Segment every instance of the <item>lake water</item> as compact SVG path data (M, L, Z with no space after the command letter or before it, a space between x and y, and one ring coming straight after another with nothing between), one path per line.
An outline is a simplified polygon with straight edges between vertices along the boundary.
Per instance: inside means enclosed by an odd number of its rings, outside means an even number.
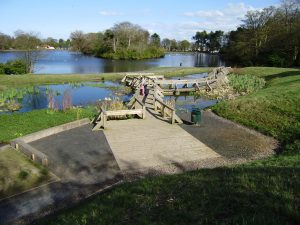
M21 104L20 112L26 112L38 109L48 108L49 100L49 94L52 93L53 95L56 108L62 108L63 97L65 92L68 92L71 98L71 102L73 106L84 106L96 103L100 99L102 100L106 98L113 98L117 97L124 101L128 101L132 97L132 93L127 94L123 92L124 88L123 84L116 82L104 81L106 82L96 82L74 83L67 84L47 85L42 85L27 89L25 88L16 90L12 93L6 94L7 98L12 98ZM198 96L181 95L183 96L165 96L165 100L175 100L176 109L190 111L194 107L199 107L204 108L215 104L218 101L206 99ZM186 76L185 79L191 79L200 78L206 76L206 72L201 74L195 74ZM0 96L0 113L10 113L10 111L6 111L4 106L1 107L1 94ZM171 79L177 79L175 77Z
M35 67L35 74L49 74L72 73L77 73L81 74L92 73L115 72L126 72L146 70L155 67L179 67L181 62L183 67L207 67L226 66L225 61L223 61L219 55L213 55L205 53L167 53L164 58L140 60L119 60L103 59L84 55L80 53L66 51L64 50L50 50L46 51L42 51L39 59ZM14 51L9 52L0 52L0 63L15 59L22 56L22 52Z

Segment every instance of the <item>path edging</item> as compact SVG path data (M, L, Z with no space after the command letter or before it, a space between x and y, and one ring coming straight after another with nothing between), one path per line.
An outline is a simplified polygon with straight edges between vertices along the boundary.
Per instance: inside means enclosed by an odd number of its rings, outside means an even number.
M29 144L28 143L35 141L39 139L59 133L65 131L78 127L85 125L90 123L90 120L87 118L83 118L85 119L78 120L68 123L60 125L43 130L17 138L11 141L10 144L12 147L22 152L28 157L32 160L44 166L48 166L49 162L48 157L47 155L41 152Z

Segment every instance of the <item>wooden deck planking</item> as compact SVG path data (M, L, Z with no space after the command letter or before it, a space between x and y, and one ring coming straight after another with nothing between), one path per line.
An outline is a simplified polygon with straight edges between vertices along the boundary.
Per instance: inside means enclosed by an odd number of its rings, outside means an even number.
M104 130L104 133L121 170L126 171L132 171L152 167L160 166L168 164L177 163L181 164L187 162L198 160L220 157L221 156L177 125L173 125L157 119L148 113L145 120L136 119L115 121L108 121L109 125L108 128Z

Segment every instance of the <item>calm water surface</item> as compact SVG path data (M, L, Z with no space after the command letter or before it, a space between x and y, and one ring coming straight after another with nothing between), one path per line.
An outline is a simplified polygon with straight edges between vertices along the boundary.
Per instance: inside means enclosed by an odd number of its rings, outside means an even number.
M220 66L224 66L226 65L219 55L212 55L205 53L167 53L164 58L141 60L119 60L103 59L84 55L80 53L66 51L64 50L49 50L47 51L42 51L39 59L36 64L35 71L36 74L49 74L72 73L78 73L82 74L89 73L118 72L140 71L156 67L179 67L181 62L183 67L197 67ZM15 59L22 56L22 52L14 51L10 52L0 52L0 63Z
M29 93L25 94L23 98L19 99L15 98L17 100L23 105L19 111L20 112L26 112L31 111L37 109L43 109L48 108L49 98L49 93L52 92L54 97L55 106L61 109L62 105L64 92L68 92L71 97L72 105L75 106L84 106L95 103L100 99L111 98L117 97L123 100L123 101L127 101L131 98L132 94L124 94L120 96L115 93L119 91L116 91L109 87L117 87L121 88L122 84L115 82L106 81L102 83L100 82L92 82L78 83L68 84L46 85L34 86L34 93ZM182 96L165 96L165 100L175 100L176 105L176 109L181 110L185 110L190 111L194 107L199 107L204 108L213 105L218 101L206 99L202 97L196 96L180 95ZM195 74L186 76L185 79L192 79L199 78L207 76L207 73L200 74ZM2 111L0 106L0 113L11 113L7 111ZM101 85L105 85L106 87L96 86L100 84ZM173 77L172 79L177 79L177 77Z

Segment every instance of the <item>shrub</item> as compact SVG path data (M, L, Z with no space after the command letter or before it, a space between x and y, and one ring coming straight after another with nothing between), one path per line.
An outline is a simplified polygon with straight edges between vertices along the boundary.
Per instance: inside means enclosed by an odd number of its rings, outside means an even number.
M99 54L100 57L114 59L127 59L136 60L152 58L156 58L163 57L165 53L164 54L164 49L155 47L156 46L148 46L150 47L140 48L133 48L127 49L123 48L119 49L114 53L107 53Z
M229 84L236 92L240 93L244 92L246 93L250 93L262 88L265 86L265 79L250 75L243 75L231 74L229 77Z
M2 63L0 63L0 74L5 74L5 65Z
M27 171L21 170L18 175L19 178L23 180L27 178L29 175L29 173Z
M286 59L282 58L276 54L273 54L268 57L268 62L270 66L277 67L281 67L285 64L285 60Z
M4 74L23 74L27 73L26 67L26 63L22 60L17 60L13 61L9 61L1 66L0 65L0 74L1 72L1 68L2 66L2 70L4 70Z

